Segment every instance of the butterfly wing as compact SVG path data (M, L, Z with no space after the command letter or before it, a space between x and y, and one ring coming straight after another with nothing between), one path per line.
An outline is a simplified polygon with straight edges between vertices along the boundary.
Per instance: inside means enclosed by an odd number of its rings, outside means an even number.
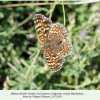
M47 46L47 49L53 53L56 53L57 55L64 56L64 57L69 55L72 50L72 45L70 41L66 39L68 34L68 32L67 32L65 27L62 25L58 23L57 24L53 24L50 29L47 42L47 45L50 44L50 46Z
M44 52L44 57L47 63L47 64L52 71L55 72L59 71L62 67L64 60L64 58L60 56L53 53L50 53L52 52L48 50Z
M44 44L47 39L49 33L50 27L52 23L50 19L41 14L35 14L34 16L34 20L35 28L37 33L38 39L42 45L43 44Z
M62 40L67 38L68 34L67 30L66 29L62 24L56 23L57 24L53 24L51 25L48 37L48 41L51 42L58 41L62 41Z

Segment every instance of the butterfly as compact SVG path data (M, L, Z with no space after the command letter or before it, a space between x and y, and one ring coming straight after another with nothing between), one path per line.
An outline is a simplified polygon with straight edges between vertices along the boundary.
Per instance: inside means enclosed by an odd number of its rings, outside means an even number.
M52 71L55 72L59 71L61 69L64 62L64 58L70 54L72 50L72 46L71 42L67 39L66 39L68 35L68 33L66 29L63 25L59 23L53 24L51 20L43 15L41 14L35 14L34 17L34 22L35 28L37 35L39 41L42 46L42 50L44 51L44 57L47 64Z

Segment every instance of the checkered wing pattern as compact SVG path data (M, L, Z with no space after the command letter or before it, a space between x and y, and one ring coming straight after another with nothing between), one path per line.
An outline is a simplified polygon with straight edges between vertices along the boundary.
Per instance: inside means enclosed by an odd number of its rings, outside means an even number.
M45 17L44 15L40 14L35 14L34 19L35 28L37 33L38 39L42 45L43 44L44 44L47 39L49 33L50 27L52 23L50 19Z
M70 54L72 50L72 46L70 41L67 39L68 33L65 27L62 25L58 23L54 24L52 24L51 20L47 18L43 15L39 14L36 14L34 17L34 21L36 30L37 32L38 38L43 47L44 53L44 57L46 61L47 64L51 70L55 72L60 70L61 69L64 62L64 58Z

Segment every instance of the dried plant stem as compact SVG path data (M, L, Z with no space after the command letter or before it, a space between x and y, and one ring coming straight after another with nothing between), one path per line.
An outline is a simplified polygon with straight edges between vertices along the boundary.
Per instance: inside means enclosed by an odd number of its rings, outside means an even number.
M40 5L53 5L54 3L55 2L52 2L48 3L31 3L17 4L11 4L7 5L9 4L5 5L0 5L0 8L15 7L22 6L27 6ZM87 0L89 1L85 1L75 2L64 2L63 4L66 5L76 5L80 4L91 3L100 1L100 0ZM63 2L56 3L59 5L62 5L62 3Z

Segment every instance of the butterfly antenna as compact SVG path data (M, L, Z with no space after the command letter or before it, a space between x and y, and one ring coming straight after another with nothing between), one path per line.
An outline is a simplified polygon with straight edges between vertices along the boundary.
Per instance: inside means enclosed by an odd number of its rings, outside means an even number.
M35 45L29 42L28 43L30 44L34 46L35 46Z

